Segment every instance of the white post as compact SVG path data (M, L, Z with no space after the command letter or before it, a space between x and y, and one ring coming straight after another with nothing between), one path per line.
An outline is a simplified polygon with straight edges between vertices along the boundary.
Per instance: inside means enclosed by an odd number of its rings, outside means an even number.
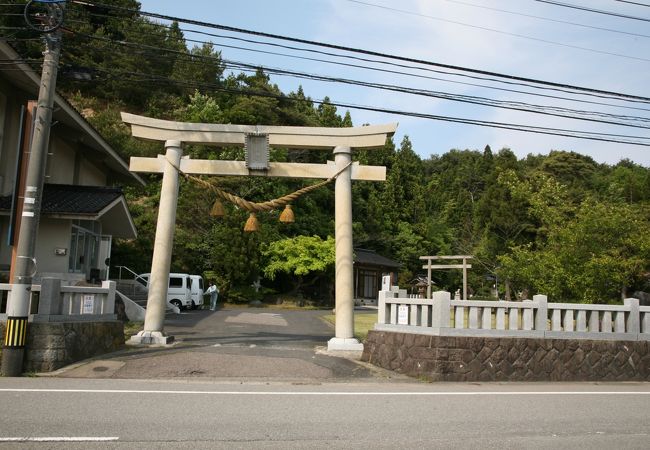
M336 310L335 337L328 341L328 350L363 350L363 346L354 336L354 310L353 287L353 249L351 168L349 167L336 178L335 187L335 244L336 248L335 287L335 306ZM351 162L351 149L347 147L335 147L334 152L336 169L342 169Z
M164 336L163 327L167 301L167 296L173 241L179 185L179 170L182 153L181 142L170 140L165 142L166 154L166 160L162 184L153 254L147 306L145 317L144 330L131 338L129 342L137 344L169 344L174 340L173 336Z
M544 331L544 332L548 330L547 322L548 316L548 299L546 295L533 295L533 302L537 302L538 306L535 316L534 321L535 322L534 329L538 331Z
M378 293L378 324L384 324L388 323L386 320L387 317L390 317L390 303L387 307L386 298L395 298L396 293L389 291L385 291L383 290Z
M443 291L437 291L432 294L432 328L437 329L450 328L450 306L451 296L449 292Z
M626 332L637 335L641 332L640 321L640 301L636 298L625 298L624 301L624 305L630 308L626 322Z

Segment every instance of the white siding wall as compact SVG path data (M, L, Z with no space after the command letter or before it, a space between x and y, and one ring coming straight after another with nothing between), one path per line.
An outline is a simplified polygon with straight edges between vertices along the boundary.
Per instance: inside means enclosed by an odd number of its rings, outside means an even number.
M71 227L71 220L41 218L39 229L39 233L36 245L37 268L39 273L47 272L68 273ZM68 249L65 256L55 255L55 248L64 248Z
M105 173L85 159L82 159L80 168L78 184L86 186L106 186L106 177Z
M9 216L0 216L0 266L9 266L11 261L11 255L12 251L11 247L7 245L7 237L9 220Z
M0 154L0 176L2 179L0 183L0 194L5 195L9 195L13 190L15 177L16 163L16 151L18 144L18 134L20 119L20 107L16 109L9 99L7 102L0 105L5 111L0 116L4 116L4 121L0 122L0 126L4 125L4 131L1 144L2 150Z
M51 144L52 146L51 153L48 157L47 168L46 173L47 177L45 182L53 184L73 184L75 168L75 151L71 146L59 139L53 137Z

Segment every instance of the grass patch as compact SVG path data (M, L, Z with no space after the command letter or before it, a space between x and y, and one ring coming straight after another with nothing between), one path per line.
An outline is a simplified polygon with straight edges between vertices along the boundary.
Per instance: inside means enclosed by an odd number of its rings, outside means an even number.
M377 321L377 312L363 312L365 313L354 312L354 337L358 339L361 342L365 341L369 330L373 329L375 324ZM333 313L328 315L322 316L322 319L334 326L336 317Z
M132 336L136 334L140 331L143 330L144 324L144 322L137 321L135 322L129 321L124 324L124 333L125 341L128 341L131 337Z

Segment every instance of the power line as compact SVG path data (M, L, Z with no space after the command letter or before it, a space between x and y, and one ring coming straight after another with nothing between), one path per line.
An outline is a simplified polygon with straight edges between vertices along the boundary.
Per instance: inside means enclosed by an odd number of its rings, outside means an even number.
M508 10L482 5L456 0L441 0L448 2L488 10L525 17L556 23L591 29L639 37L650 38L650 35L602 27L557 19ZM616 0L620 2L625 0ZM646 6L650 6L650 5L643 5Z
M117 6L74 0L70 0L73 3L90 6L97 6L129 12L160 19L192 24L205 27L225 30L233 32L253 35L334 49L408 62L483 75L494 76L511 80L515 80L549 86L572 89L578 91L603 94L628 99L650 101L649 97L645 97L566 84L533 79L483 70L452 65L388 54L356 48L285 36L269 33L250 30L189 19L182 18L161 14L134 10Z
M472 25L457 21L446 19L405 10L367 2L358 0L346 0L353 3L374 7L391 11L445 22L461 26L488 31L501 34L530 40L574 49L612 56L650 62L650 59L628 55L600 50L568 44L550 40L514 33L504 31L477 25Z
M198 88L236 95L244 95L270 98L282 101L297 102L306 102L316 104L329 104L336 107L377 112L401 116L422 118L432 120L473 125L511 130L516 131L558 136L607 142L646 146L650 146L650 137L609 133L590 132L586 131L545 127L521 124L489 121L459 117L438 115L376 107L343 102L308 99L298 99L273 93L248 90L231 89L212 83L179 80L163 76L126 71L113 71L105 69L96 69L96 70L125 81L127 76L136 78L131 81L138 82L165 83L181 86Z
M616 1L629 4L635 5L639 6L650 7L650 4L648 4L637 2L625 0L614 0Z
M510 82L502 80L444 71L416 66L391 63L383 61L338 54L316 50L290 46L274 43L253 40L232 36L221 35L195 30L180 28L182 32L194 33L224 39L234 40L257 44L284 48L299 51L316 53L331 56L405 68L473 79L500 83L510 85L524 86L536 89L548 90L579 95L586 95L604 98L613 98L610 96L604 96L571 91L564 89L540 87L526 83ZM445 82L521 94L572 101L576 101L576 99L532 92L505 88L481 84L471 83L398 71L336 61L297 56L290 54L265 51L238 46L219 44L219 47L229 48L259 53L338 65L405 76ZM649 109L622 105L617 105L580 99L579 101L584 103L644 111L650 111ZM196 40L185 38L186 42L205 44L214 44L211 42Z
M497 78L489 78L461 73L452 72L426 67L417 66L355 56L335 53L314 49L291 46L277 43L260 41L234 36L222 35L184 28L178 28L184 32L193 33L213 37L287 49L303 52L313 53L358 61L369 62L382 65L436 73L457 77L493 82L513 86L522 86L540 90L561 92L576 95L615 99L620 100L620 98L592 93L574 92L569 89L546 87L528 83L502 80ZM338 65L406 76L485 88L529 95L567 100L566 98L551 95L485 85L480 84L463 82L405 72L362 65L345 63L338 61L326 60L317 58L303 57L292 54L273 52L220 43L219 47L228 48L259 53ZM594 102L584 99L580 102L640 110L647 109L628 106L606 104L599 102ZM184 38L186 42L205 44L214 44L209 42ZM92 13L90 15L94 16L115 18L116 16ZM171 29L171 27L161 24L156 24L161 27Z
M535 0L535 1L568 8L579 10L622 18L641 21L650 22L650 19L641 17L617 13L609 11L600 10L577 5L570 4L552 0Z
M259 68L269 73L313 80L346 84L436 98L465 103L546 115L615 125L650 129L650 127L634 123L627 123L624 121L649 122L649 118L634 116L626 116L592 111L578 110L542 105L536 105L522 102L504 101L480 97L446 93L442 92L392 85L335 77L331 77L256 65L230 61L209 56L188 54L185 52L137 43L132 43L121 41L115 41L109 38L77 33L75 34L90 39L105 41L131 48L147 49L145 53L157 58L162 58L161 52L187 57L189 61L207 61L215 63L222 63L232 68L252 70ZM623 120L623 122L614 120Z
M642 136L637 136L592 132L554 128L539 127L530 125L487 121L459 117L443 116L407 111L401 111L362 105L358 105L341 102L325 102L321 100L309 100L312 103L320 104L327 103L345 108L364 110L415 117L481 126L509 129L513 130L554 135L584 139L588 139L648 146L650 143L644 142L650 139ZM101 69L97 69L106 73L121 77L125 75L138 77L139 81L164 82L180 85L199 87L206 87L205 83L190 83L160 76L133 72L123 72L118 74ZM248 95L269 97L284 101L300 101L283 95L229 89L210 83L207 87L214 90L237 95ZM195 55L184 52L177 52L191 60L195 58L199 60L201 55ZM248 65L250 69L257 66ZM232 64L240 64L242 63L228 62ZM283 69L275 69L285 72ZM310 77L310 74L303 74Z

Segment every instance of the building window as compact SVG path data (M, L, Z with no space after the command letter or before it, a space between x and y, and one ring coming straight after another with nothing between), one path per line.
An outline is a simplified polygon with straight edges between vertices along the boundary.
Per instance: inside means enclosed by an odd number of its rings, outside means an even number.
M74 273L82 273L88 276L91 268L98 268L98 257L100 248L101 236L101 225L98 221L78 220L72 220L69 262L69 272Z
M359 269L359 277L358 279L359 283L358 287L357 292L360 298L373 299L377 298L378 288L378 275L377 271L364 269Z

